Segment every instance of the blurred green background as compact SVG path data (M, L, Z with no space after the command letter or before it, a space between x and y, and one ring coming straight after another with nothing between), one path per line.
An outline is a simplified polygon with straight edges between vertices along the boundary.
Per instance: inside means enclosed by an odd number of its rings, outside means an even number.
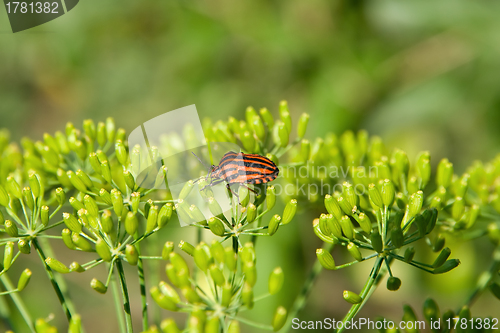
M381 135L390 149L397 147L407 151L411 161L420 150L430 150L434 163L447 156L460 173L476 159L487 160L498 154L500 114L500 3L481 1L402 1L390 0L366 1L262 1L211 0L207 1L81 1L74 10L51 23L12 35L5 10L0 8L0 126L9 128L15 141L26 135L39 140L44 133L63 129L67 120L79 125L87 117L100 122L109 116L115 117L117 124L129 131L150 118L185 105L196 104L200 116L224 120L230 115L241 119L247 106L267 107L276 114L279 100L286 99L295 120L303 111L312 114L307 137L312 139L332 131L337 134L347 129L367 129L371 135ZM395 320L402 316L402 304L409 303L420 311L424 299L431 294L442 304L450 306L462 302L482 266L477 257L481 251L490 252L489 244L462 244L453 249L456 256L464 258L455 282L451 283L443 276L429 276L395 265L404 283L401 291L393 294L380 287L360 316L383 315ZM290 306L315 258L314 250L322 244L313 234L310 223L320 212L306 211L277 237L263 240L258 248L262 273L259 288L264 292L269 272L280 264L287 275L286 290L268 304L253 311L253 317L269 322L276 304ZM349 307L340 297L343 289L360 290L372 264L358 265L348 273L330 272L322 274L305 310L299 317L304 320L320 320L327 317L340 319ZM83 275L70 278L89 332L102 327L115 331L111 298L94 294L87 285L92 277ZM33 300L37 316L48 316L47 306L57 302L53 294L44 295L48 280L29 287L40 291L40 297ZM185 231L171 226L157 241L161 245L166 239L179 240ZM477 315L496 315L487 296L478 306ZM165 279L162 267L157 273Z

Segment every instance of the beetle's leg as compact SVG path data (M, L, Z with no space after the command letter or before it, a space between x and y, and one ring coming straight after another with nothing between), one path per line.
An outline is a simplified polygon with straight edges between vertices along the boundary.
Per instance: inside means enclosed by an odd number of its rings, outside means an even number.
M238 194L234 191L231 189L230 184L226 184L226 188L231 191L231 192L235 197L236 195L237 201L238 199L238 204L241 205L240 199Z

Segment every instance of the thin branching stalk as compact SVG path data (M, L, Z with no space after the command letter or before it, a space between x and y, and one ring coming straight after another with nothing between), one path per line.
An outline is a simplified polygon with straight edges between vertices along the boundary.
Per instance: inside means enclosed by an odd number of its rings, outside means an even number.
M117 284L116 279L117 278L112 278L110 282L111 284L116 313L119 326L120 332L126 332L125 319L122 309L122 300L120 299L120 295ZM115 271L113 269L112 274L112 275L116 277L115 275Z
M18 293L10 293L10 296L26 323L32 333L36 333L33 321L26 307L24 302ZM0 280L3 284L7 290L14 290L15 288L9 278L6 274L0 275Z
M132 333L133 331L132 320L130 306L130 302L128 292L123 266L121 260L117 260L115 264L116 264L120 282L120 284L122 291L123 308L125 317L126 325L126 333Z

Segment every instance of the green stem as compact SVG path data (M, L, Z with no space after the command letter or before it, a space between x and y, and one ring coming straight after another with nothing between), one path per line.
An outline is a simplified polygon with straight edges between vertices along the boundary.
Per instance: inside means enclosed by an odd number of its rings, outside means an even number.
M475 289L468 298L465 304L470 308L477 299L488 287L492 281L498 273L500 269L500 247L497 247L493 254L493 260L490 265L489 269L485 271L481 274L479 278Z
M60 287L53 272L46 262L45 263L46 257L42 249L39 244L36 238L33 240L33 244L43 263L45 269L60 303L64 313L69 321L71 318L71 312L69 308L70 305L68 304Z
M303 309L306 303L307 297L308 297L317 278L323 269L323 267L317 258L312 269L304 283L300 293L295 300L289 315L288 314L287 322L284 327L291 327L291 323L293 319L297 317L298 313ZM333 249L334 245L329 243L325 250L329 252Z
M126 332L128 333L132 333L133 331L132 320L130 308L130 304L127 286L125 278L125 275L123 267L122 262L121 260L117 260L116 263L117 270L119 275L120 284L122 291L123 308L125 317L126 325Z
M34 325L30 315L21 297L16 293L11 293L10 296L19 311L21 315L24 319L29 328L32 333L36 333ZM4 285L7 290L12 290L15 288L10 280L7 275L3 274L0 276L0 280Z
M142 306L142 319L143 331L147 331L149 326L148 321L148 310L147 303L146 286L144 274L143 260L139 257L137 265L138 274L140 290ZM137 243L136 246L137 251L140 256L140 250L139 243Z
M117 280L113 278L110 283L111 283L112 290L115 307L117 318L119 324L120 332L124 332L126 331L125 320L121 307L122 302L121 301L116 281ZM114 269L112 274L115 275Z
M349 311L342 321L343 323L342 328L339 329L338 333L340 333L344 331L347 322L352 320L357 314L361 309L366 302L373 291L372 288L377 285L375 283L379 274L380 269L382 264L383 258L378 258L374 265L371 273L360 294L360 297L364 300L358 304L354 304Z
M272 326L259 323L255 322L239 317L230 317L230 318L238 321L247 325L257 328L265 330L272 331L273 329L273 327Z

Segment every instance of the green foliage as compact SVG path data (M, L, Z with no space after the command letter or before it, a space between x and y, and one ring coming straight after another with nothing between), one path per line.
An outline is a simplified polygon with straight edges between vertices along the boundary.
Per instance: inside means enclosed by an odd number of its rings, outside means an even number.
M133 332L131 302L142 305L142 331L157 332L157 324L164 332L179 332L179 326L172 317L153 323L148 316L151 306L187 314L185 327L186 331L239 332L240 326L278 331L287 325L305 305L306 299L322 267L335 271L372 260L373 268L360 292L344 291L343 298L352 305L343 322L354 318L387 273L387 290L398 291L405 281L393 275L391 267L395 260L430 274L451 274L460 262L445 245L449 236L464 242L487 237L498 247L500 240L498 221L500 216L500 156L487 164L476 162L462 175L456 175L452 164L446 158L440 161L433 179L429 152L421 152L414 160L397 148L390 154L379 137L369 137L366 131L344 133L338 137L332 133L311 143L303 137L310 116L303 114L295 128L285 101L279 104L279 115L276 120L266 108L256 112L252 107L246 110L246 120L204 121L204 129L208 142L229 142L239 145L244 152L267 156L280 166L281 179L273 185L267 183L254 186L251 191L241 185L237 193L228 188L225 199L231 208L225 213L215 198L207 177L187 182L177 198L173 197L167 179L168 169L163 165L150 170L154 186L145 186L134 161L140 161L144 154L141 147L127 147L125 130L116 128L112 118L97 124L90 120L84 121L82 131L69 122L64 132L45 134L42 141L21 140L22 152L16 143L9 143L8 132L0 132L2 144L0 155L0 216L3 223L0 245L4 246L3 267L0 278L6 290L1 295L9 294L32 332L50 332L56 329L45 320L33 320L18 295L26 286L32 274L28 268L21 274L17 288L13 287L6 275L13 265L29 265L28 255L39 256L69 323L70 332L79 332L83 320L77 314L78 309L66 292L67 288L63 275L93 271L96 266L105 266L107 274L103 280L93 276L88 283L97 293L105 294L111 290L114 299L124 311L118 314L120 331ZM268 293L254 296L257 280L266 279L257 269L257 238L262 237L280 237L281 228L294 228L293 222L304 207L324 211L312 224L314 232L326 245L316 250L317 263L290 311L279 305L274 314L256 323L240 315L240 311L253 309L255 304L282 292L287 271L278 266L268 277ZM170 238L161 247L150 240L171 221L178 218L191 222L189 226L197 235L196 243ZM495 280L500 267L499 248L492 254L491 267L480 279L469 300L458 308L469 308L482 293L489 290L498 298L499 288ZM133 266L140 284L141 300L131 299L124 265ZM144 269L145 260L166 268L160 277L150 277ZM421 261L420 244L430 247L435 256L432 262ZM425 318L437 318L435 302L428 301L423 309ZM344 250L354 260L340 264L331 255ZM53 252L49 240L63 243L69 255ZM63 263L77 251L86 262ZM203 199L209 209L202 212L192 197ZM152 154L158 156L161 147L151 147ZM277 203L283 203L283 211L276 215ZM190 132L186 129L183 140L190 141ZM165 140L164 145L176 145L174 141ZM206 147L201 153L209 158L209 151ZM327 193L316 191L327 186ZM121 289L112 287L117 280ZM148 296L155 301L148 305ZM304 184L308 191L299 190Z

